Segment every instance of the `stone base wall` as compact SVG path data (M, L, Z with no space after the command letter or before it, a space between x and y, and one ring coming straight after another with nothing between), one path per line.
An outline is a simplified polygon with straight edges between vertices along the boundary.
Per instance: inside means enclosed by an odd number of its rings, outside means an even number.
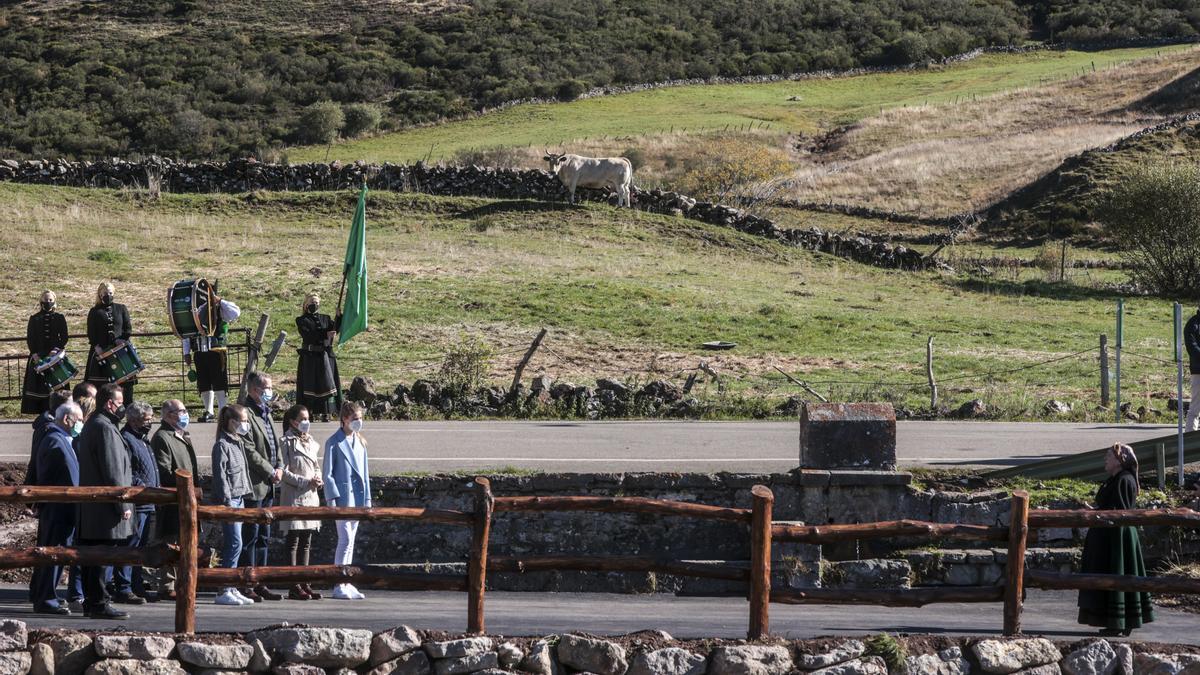
M237 634L206 634L200 637L160 634L28 631L21 621L0 620L0 671L8 675L161 675L267 673L278 675L471 675L594 673L598 675L785 675L793 672L826 675L968 675L972 673L1092 673L1191 672L1200 667L1200 656L1185 648L1135 654L1131 645L1100 640L1084 643L1055 642L1042 638L1006 640L945 637L934 640L915 638L788 640L770 638L754 643L726 640L677 640L662 631L648 630L608 639L568 633L542 638L459 637L426 633L404 626L374 634L366 630L288 626Z

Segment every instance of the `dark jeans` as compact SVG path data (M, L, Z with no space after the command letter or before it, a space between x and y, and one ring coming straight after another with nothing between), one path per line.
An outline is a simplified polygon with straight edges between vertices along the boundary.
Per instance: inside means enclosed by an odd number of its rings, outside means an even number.
M245 522L242 525L242 549L239 567L264 567L268 565L268 547L271 534L271 525ZM273 505L273 492L261 500L245 499L244 508L266 508Z
M90 611L102 609L109 604L110 597L105 587L105 575L107 568L103 566L84 566L81 571L84 594L84 611ZM126 539L80 539L78 543L82 546L106 546L115 547L125 545Z
M112 568L112 593L126 595L132 592L139 595L144 595L146 590L142 566L121 566ZM144 548L150 546L154 538L154 534L157 524L156 515L153 511L147 512L135 512L133 516L134 532L123 545L136 548Z
M54 513L51 509L56 507L43 506L39 513L37 540L38 546L61 546L70 547L73 543L76 526L74 517L59 517L62 513ZM63 604L56 590L64 568L61 564L35 568L30 583L30 593L29 598L36 610Z

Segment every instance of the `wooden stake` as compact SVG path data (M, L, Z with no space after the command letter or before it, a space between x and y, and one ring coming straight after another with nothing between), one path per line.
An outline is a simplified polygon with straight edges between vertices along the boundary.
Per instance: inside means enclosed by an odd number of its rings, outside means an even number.
M1028 530L1029 504L1029 495L1026 490L1013 491L1009 532L1009 545L1006 569L1006 583L1004 589L1004 635L1018 635L1021 631L1021 616L1024 588L1024 572Z
M823 402L828 402L828 399L813 389L806 383L795 378L781 369L777 366L772 366L791 382L801 387L810 394L814 396Z
M927 374L930 391L930 406L931 410L936 410L938 402L938 391L933 372L933 337L929 336L927 344Z
M494 509L494 499L488 478L476 477L474 481L475 521L473 525L468 574L468 633L482 635L485 631L485 608L486 576L491 522Z
M197 499L194 491L192 474L182 470L176 470L176 487L179 499L179 562L177 566L175 628L175 633L190 634L195 632L195 612L198 575L198 561L197 548L199 537L197 514Z
M542 328L531 344L529 348L516 367L514 377L509 394L509 399L515 399L516 393L522 377L523 371L532 357L539 347L547 333L547 329Z
M755 640L765 638L769 632L769 608L771 588L771 545L773 494L770 489L762 485L755 485L751 491L753 503L750 531L751 539L750 612L748 634L748 639Z
M248 394L247 380L251 372L257 370L258 359L261 351L269 320L269 314L261 314L258 323L254 336L248 347L245 366L239 387L237 402L244 405Z

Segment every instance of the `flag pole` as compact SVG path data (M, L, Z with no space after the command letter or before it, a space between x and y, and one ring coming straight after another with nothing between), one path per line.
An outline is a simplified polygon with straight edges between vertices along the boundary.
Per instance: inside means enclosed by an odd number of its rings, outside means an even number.
M343 302L346 283L346 279L348 275L348 271L344 263L343 268L343 274L340 287L337 305L337 310L335 316L340 315ZM366 190L366 181L364 177L364 181L361 190Z

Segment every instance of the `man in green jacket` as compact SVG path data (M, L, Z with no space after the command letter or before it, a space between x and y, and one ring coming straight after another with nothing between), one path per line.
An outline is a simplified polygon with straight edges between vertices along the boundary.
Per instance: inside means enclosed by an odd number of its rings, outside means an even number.
M176 488L176 470L182 470L190 473L197 482L199 477L196 455L188 429L190 419L185 405L179 400L168 400L162 405L161 424L151 440L150 446L155 456L161 487ZM156 541L161 543L178 544L179 524L178 507L174 505L160 505L157 510L158 531ZM174 600L176 596L175 587L176 575L174 566L164 566L159 576L159 599Z
M245 500L245 508L267 508L274 504L274 488L282 480L282 473L278 437L271 418L271 402L274 396L271 377L257 370L248 375L246 406L249 413L251 432L245 444L247 468L251 479L252 491L251 497ZM244 522L242 536L243 548L240 566L245 567L268 566L268 549L271 532L270 524ZM253 600L282 600L282 595L272 591L263 583L252 589L240 589L241 594Z

